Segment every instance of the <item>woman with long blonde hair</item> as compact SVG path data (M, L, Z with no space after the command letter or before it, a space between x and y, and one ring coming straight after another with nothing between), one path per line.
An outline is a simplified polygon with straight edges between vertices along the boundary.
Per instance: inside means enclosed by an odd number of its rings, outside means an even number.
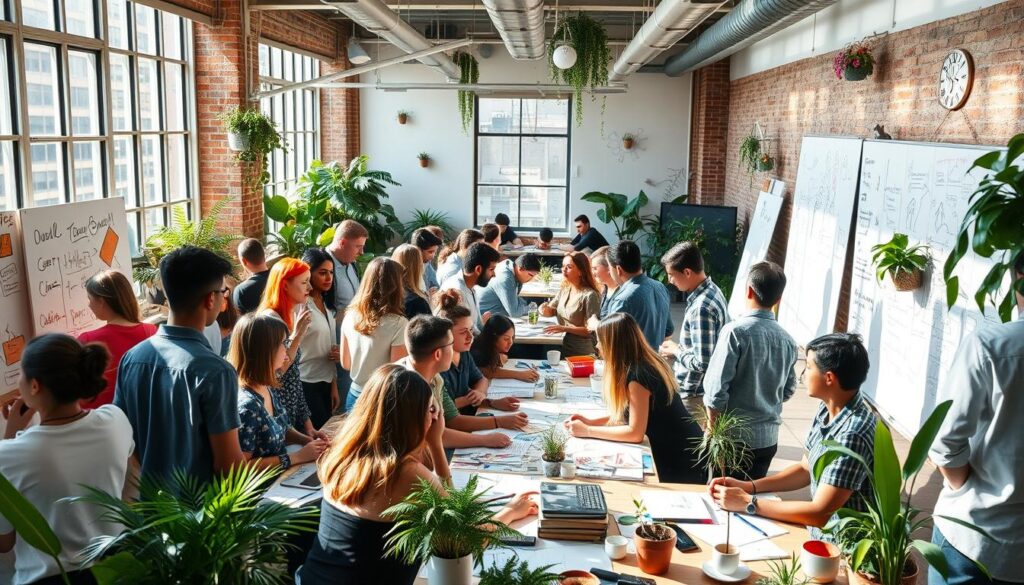
M403 279L404 291L404 314L408 320L420 314L432 314L427 293L424 289L424 275L425 265L422 260L422 251L417 247L410 244L402 244L396 248L392 254L392 259L398 262L404 269Z
M558 293L551 299L540 306L540 313L545 316L556 316L558 324L545 327L545 333L553 334L564 333L562 353L567 356L591 355L595 353L593 334L587 329L587 323L590 318L598 315L601 301L597 283L594 279L588 257L582 252L567 252L562 261L563 283Z
M345 401L345 411L351 410L374 370L387 363L393 362L407 355L404 343L404 332L409 320L405 317L404 304L403 268L398 262L386 257L376 257L368 264L356 294L345 313L341 328L340 352L343 368L351 372L352 383Z
M702 430L689 414L678 393L678 384L671 368L648 344L634 318L626 313L613 313L602 320L597 330L597 341L605 360L603 393L609 416L592 419L574 413L565 424L572 436L635 443L641 442L646 434L650 442L660 483L704 483L707 474L692 451L693 439L702 437Z
M443 494L445 490L439 479L426 464L425 447L429 434L442 432L445 427L437 422L440 411L429 384L416 372L394 363L378 368L367 382L361 397L345 420L335 442L320 460L317 470L324 490L318 536L303 566L296 575L299 585L385 583L389 585L411 585L420 568L385 556L387 538L395 523L381 512L402 501L420 481L427 481ZM521 493L495 515L497 520L508 523L537 512L537 505Z

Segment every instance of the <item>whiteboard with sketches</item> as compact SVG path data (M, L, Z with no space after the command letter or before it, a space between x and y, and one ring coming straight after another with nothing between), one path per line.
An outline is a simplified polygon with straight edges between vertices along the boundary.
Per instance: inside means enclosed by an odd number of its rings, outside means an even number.
M731 320L748 312L746 300L746 289L747 275L751 266L766 259L773 234L784 199L769 192L761 191L754 212L751 218L742 254L738 264L736 277L730 299L728 310ZM785 189L779 189L780 194Z
M131 263L129 250L127 220L123 198L107 198L61 205L25 209L21 211L21 224L25 246L26 269L32 320L36 334L62 332L77 335L100 325L89 308L84 284L93 275L108 268L118 270L131 279Z
M862 334L872 363L863 391L904 436L912 436L935 407L937 390L943 381L961 338L987 322L1000 322L994 310L981 315L972 295L994 261L969 254L956 268L961 281L960 300L947 312L945 284L941 273L972 194L983 174L977 170L967 173L976 158L998 148L886 141L865 141L863 151L848 331ZM896 292L888 278L880 285L871 264L871 246L891 240L894 232L907 234L912 244L928 244L932 261L921 288L911 292Z
M28 309L29 305L24 268L24 253L19 226L18 211L0 212L0 343L2 343L2 360L0 360L0 402L4 402L3 397L17 389L21 370L20 363L23 348L32 335L31 323Z
M796 183L793 195L793 209L788 241L785 268L788 283L779 308L779 321L801 347L818 336L832 331L837 313L858 182L862 140L857 138L805 136L802 142Z

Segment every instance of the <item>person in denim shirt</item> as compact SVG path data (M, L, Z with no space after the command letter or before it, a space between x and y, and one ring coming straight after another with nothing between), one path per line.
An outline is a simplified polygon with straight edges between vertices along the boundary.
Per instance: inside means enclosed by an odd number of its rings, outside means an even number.
M631 315L635 319L648 343L657 351L666 337L670 337L674 329L674 325L671 319L668 292L663 284L650 278L643 272L641 251L635 242L625 240L609 248L607 255L614 279L620 284L610 296L601 314L605 316L617 312L623 312ZM593 318L587 323L590 330L596 330L597 322Z
M521 317L526 314L529 304L526 299L519 295L523 285L533 279L540 270L541 266L538 257L534 254L529 253L519 256L515 261L508 259L504 260L498 263L495 269L495 275L485 286L478 289L479 309L481 313L501 314L511 317Z

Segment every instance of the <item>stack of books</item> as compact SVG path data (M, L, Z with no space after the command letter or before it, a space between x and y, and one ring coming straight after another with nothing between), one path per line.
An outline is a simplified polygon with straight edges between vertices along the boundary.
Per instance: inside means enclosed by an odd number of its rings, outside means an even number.
M595 484L565 484L542 482L538 532L538 536L543 539L600 542L605 538L609 522L607 508L601 488Z

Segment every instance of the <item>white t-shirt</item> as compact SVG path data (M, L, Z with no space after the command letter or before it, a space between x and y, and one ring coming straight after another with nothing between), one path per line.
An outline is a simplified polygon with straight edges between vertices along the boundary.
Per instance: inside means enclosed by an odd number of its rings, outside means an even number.
M62 498L86 495L83 484L120 498L124 486L128 459L134 448L131 425L124 412L114 405L105 405L70 423L50 426L37 425L23 431L12 439L0 441L0 470L13 486L39 510L61 542L63 548L60 558L66 570L77 570L80 554L96 536L120 534L122 527L99 520L100 510L89 504L60 502ZM22 538L16 538L15 550L16 564L15 585L30 583L45 577L59 575L59 570L52 558L27 544ZM13 526L0 514L0 533L13 532Z
M334 312L327 307L326 313L320 311L312 299L308 299L306 305L311 314L310 324L300 344L301 354L301 360L299 364L300 377L303 382L330 382L335 379L336 373L335 362L328 359L331 346L335 344L336 327Z
M460 272L442 282L440 289L442 291L453 289L459 291L461 298L460 305L469 310L471 314L470 317L473 324L473 329L475 334L479 333L482 326L481 316L475 290L467 285L464 273ZM435 314L440 310L440 306L435 309Z
M386 315L371 336L366 336L355 330L356 319L361 318L355 311L350 309L345 314L341 329L351 357L351 376L353 383L360 387L364 386L374 371L381 366L391 362L391 347L404 345L404 334L408 320L403 316L392 314Z

